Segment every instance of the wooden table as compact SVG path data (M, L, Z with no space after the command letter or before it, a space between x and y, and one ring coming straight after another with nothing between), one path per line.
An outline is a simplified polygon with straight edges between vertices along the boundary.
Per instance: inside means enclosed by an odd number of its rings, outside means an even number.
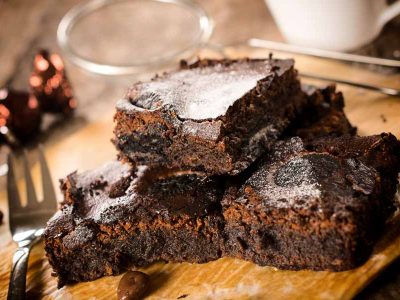
M52 128L41 139L45 142L54 178L58 178L77 168L81 170L93 167L114 157L114 149L108 141L111 136L112 124L111 120L114 102L137 77L112 78L100 77L88 74L71 65L67 65L69 75L75 90L80 105L75 118ZM58 22L68 9L78 2L77 0L65 1L37 0L33 1L13 0L0 0L0 86L9 81L16 88L26 89L31 60L36 50L43 47L58 51L55 39L55 33ZM212 41L227 44L252 37L257 37L275 40L282 40L262 0L247 1L231 0L218 1L204 0L200 2L217 23ZM357 89L339 86L345 93L347 106L346 111L351 121L360 128L360 134L370 134L382 131L392 131L400 138L400 99L387 97ZM70 289L56 290L54 279L50 279L50 271L41 246L36 246L30 261L30 272L28 276L28 287L30 298L39 298L45 294L51 294L50 298L80 296L93 296L93 292L100 283L104 290L103 297L114 297L117 278L104 278L93 284L76 285ZM307 272L296 275L292 272L274 273L255 267L251 264L225 259L206 266L170 265L149 267L148 272L156 274L156 282L163 281L160 270L171 275L168 281L174 284L182 282L181 274L190 274L195 271L223 269L229 273L228 265L240 267L242 271L238 273L241 277L246 272L256 272L259 278L270 279L260 288L278 288L282 283L282 278L289 278L292 282L292 288L310 287L300 280L293 285L293 279L310 276ZM365 70L354 69L344 65L297 57L297 67L301 70L312 71L319 74L336 75L368 82L400 87L400 76L396 74L387 76ZM394 259L400 251L400 240L389 247L382 246L378 255L366 264L366 268L355 272L365 271L367 279L341 275L345 284L340 284L339 276L333 279L338 293L320 295L329 297L353 295L385 265ZM379 299L400 298L400 272L396 271L400 263L396 263L376 281L358 298ZM2 224L0 228L0 298L5 297L12 252L15 247L11 241L7 226ZM266 51L257 52L246 49L231 49L231 56L245 55L266 56ZM218 290L221 299L227 297L233 292L240 297L240 289L232 290ZM0 196L0 210L6 211L5 192L1 191ZM244 278L241 290L245 290L255 286L247 285L249 278ZM395 229L386 235L392 242L397 237ZM222 278L225 274L208 278L209 283ZM0 178L0 188L4 191L4 178ZM231 281L235 282L237 275L232 274ZM314 291L320 291L321 286L316 286ZM318 275L315 282L322 282ZM326 275L326 280L330 281L331 276ZM100 148L88 146L97 144ZM88 141L87 146L81 144ZM9 221L5 217L5 224ZM212 285L207 287L212 290ZM379 245L385 245L384 241Z

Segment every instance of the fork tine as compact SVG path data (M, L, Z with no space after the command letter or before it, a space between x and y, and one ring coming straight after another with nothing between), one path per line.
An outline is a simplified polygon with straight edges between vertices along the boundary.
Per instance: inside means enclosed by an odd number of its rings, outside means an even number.
M17 185L15 178L15 168L14 163L13 154L9 153L8 156L8 163L7 184L7 194L9 210L9 215L10 217L13 213L20 212L22 209L20 198Z
M55 191L52 182L52 180L49 169L47 165L46 160L44 154L43 146L39 145L38 151L39 155L39 159L41 170L42 183L43 191L43 204L48 208L57 208L57 200Z
M23 153L23 163L25 179L26 188L27 198L28 207L37 207L38 203L38 202L33 182L32 177L30 171L26 150L24 150Z

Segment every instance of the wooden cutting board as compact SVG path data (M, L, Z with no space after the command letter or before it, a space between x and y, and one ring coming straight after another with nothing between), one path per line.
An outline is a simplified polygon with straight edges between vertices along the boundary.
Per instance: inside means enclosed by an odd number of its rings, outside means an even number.
M152 287L148 299L206 299L298 299L302 298L313 299L350 299L378 274L386 266L400 255L400 217L395 217L388 224L384 234L376 246L373 254L365 264L354 270L342 272L284 271L269 267L260 267L254 264L240 260L227 258L201 265L187 264L158 263L142 269L151 276ZM76 169L83 170L94 167L104 162L115 158L115 150L109 141L112 135L112 112L103 119L90 124L59 142L47 146L46 154L54 177L54 184L57 184L57 179ZM45 257L42 244L37 244L31 253L27 283L28 299L116 299L116 289L121 276L101 278L93 282L81 283L57 289L55 278L51 277L51 269ZM342 85L338 88L344 92L346 103L346 111L353 124L358 126L360 135L375 134L384 131L390 131L400 138L400 98L387 97L380 94ZM382 75L341 64L296 56L297 68L304 71L396 87L400 87L400 75ZM6 298L9 274L13 252L16 248L8 232L8 220L5 216L4 224L0 226L0 299ZM6 194L3 190L0 194L0 208L7 216L6 201ZM37 165L33 169L35 179L39 183ZM265 51L260 52L254 51L253 56L265 56ZM241 55L240 51L235 50L235 55Z

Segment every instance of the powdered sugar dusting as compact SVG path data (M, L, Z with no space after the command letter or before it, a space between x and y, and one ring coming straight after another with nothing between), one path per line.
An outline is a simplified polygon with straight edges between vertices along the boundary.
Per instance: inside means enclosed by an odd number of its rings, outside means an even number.
M120 178L129 175L131 167L127 164L123 164L118 161L112 161L106 163L99 167L92 170L80 173L76 175L76 181L79 187L86 187L95 179L101 180L105 182L112 183L116 181Z
M143 107L147 109L156 109L160 107L160 100L164 104L171 104L181 118L199 120L218 117L225 114L228 108L238 99L257 85L257 81L271 75L271 64L267 61L258 61L251 63L248 62L234 63L228 66L216 65L216 66L186 70L182 70L178 72L172 73L149 82L141 83L136 85L133 102L136 106Z
M91 206L85 217L92 219L97 222L106 223L111 222L115 219L113 215L109 215L105 212L112 210L114 208L121 208L121 206L128 206L131 201L134 197L133 195L130 197L126 196L122 196L114 199L110 198L106 195L102 194L102 196L96 196L86 199L87 205Z
M106 212L116 207L127 206L132 202L134 195L124 196L126 195L116 198L110 198L108 192L111 185L123 178L131 175L131 167L127 164L123 164L118 161L109 162L93 170L74 175L76 176L77 187L82 187L85 194L85 198L80 205L81 209L84 214L82 217L92 219L95 221L99 221L103 222L112 221L113 216L108 216ZM93 188L93 184L95 185L96 181L105 182L107 183L106 188ZM138 171L141 172L142 168ZM106 220L107 217L110 220Z
M287 157L297 153L299 153L305 150L303 141L298 137L293 137L289 139L284 141L280 141L275 144L273 155L271 158L271 162L277 162L281 161Z
M63 210L59 210L48 220L47 224L50 224L57 221L58 220L64 215L62 214L71 214L72 208L73 207L69 207L71 206L67 207Z
M209 121L211 122L205 121L201 122L201 123L190 120L187 120L183 122L183 126L182 127L183 133L190 135L196 135L201 138L213 140L217 140L220 135L220 132L222 123L220 120L216 121ZM216 127L215 124L219 124Z
M301 157L295 157L287 162L282 168L286 167L292 171L287 173L284 169L280 178L279 172L283 169L272 168L274 169L262 168L251 177L248 182L264 199L264 204L270 207L275 207L282 208L303 206L306 204L303 200L317 198L322 194L320 188L313 173L313 168L309 160Z
M94 236L94 234L92 230L85 226L78 225L74 230L67 235L63 237L63 242L65 247L70 250L73 250L78 248L88 241L90 241Z

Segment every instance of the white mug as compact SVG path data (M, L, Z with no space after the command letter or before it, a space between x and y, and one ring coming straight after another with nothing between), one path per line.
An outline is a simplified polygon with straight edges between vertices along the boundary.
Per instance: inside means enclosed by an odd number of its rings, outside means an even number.
M342 51L352 50L370 42L378 35L385 24L400 13L400 0L388 6L385 0L265 0L281 32L288 42L292 44L329 50Z

